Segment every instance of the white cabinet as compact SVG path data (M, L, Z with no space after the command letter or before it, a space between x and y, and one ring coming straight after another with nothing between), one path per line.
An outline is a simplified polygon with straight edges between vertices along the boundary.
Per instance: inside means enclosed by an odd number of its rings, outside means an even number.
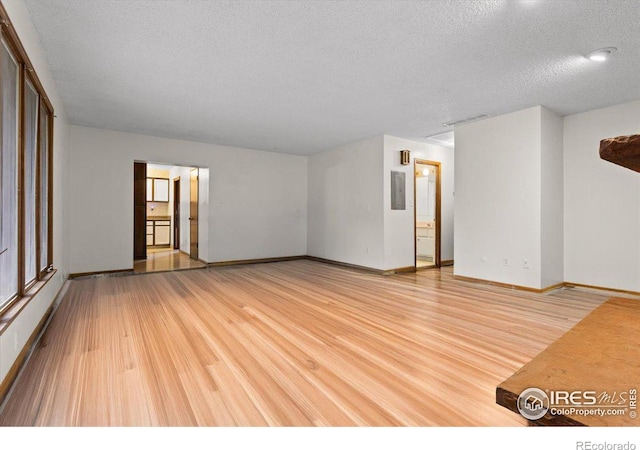
M163 218L148 218L146 227L147 243L148 246L169 246L171 242L171 224L170 220Z
M435 238L431 237L423 237L417 236L417 256L420 256L430 258L435 258ZM429 259L432 261L434 259Z
M146 200L149 202L169 202L169 179L163 178L147 178L147 187Z
M433 227L417 227L416 231L416 235L419 237L435 237L435 228Z
M146 200L149 202L153 201L153 179L151 178L147 178L146 196Z
M155 245L170 245L170 221L155 221L155 231L154 233L155 237L154 239Z
M146 225L146 245L149 246L153 246L154 244L154 224L153 220L147 220Z

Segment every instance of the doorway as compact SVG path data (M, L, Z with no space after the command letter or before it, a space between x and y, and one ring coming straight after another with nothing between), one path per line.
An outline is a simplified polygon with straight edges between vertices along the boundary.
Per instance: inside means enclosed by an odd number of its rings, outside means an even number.
M164 163L134 162L134 272L139 273L207 267L207 251L199 252L200 241L206 246L207 235L198 236L199 233L206 233L207 227L206 219L208 211L206 201L208 197L200 195L201 191L206 194L208 190L208 169L180 166ZM200 216L205 217L205 223L200 223Z
M441 243L441 163L437 162L415 159L414 164L414 185L415 253L415 265L416 269L440 267L441 263L440 249Z

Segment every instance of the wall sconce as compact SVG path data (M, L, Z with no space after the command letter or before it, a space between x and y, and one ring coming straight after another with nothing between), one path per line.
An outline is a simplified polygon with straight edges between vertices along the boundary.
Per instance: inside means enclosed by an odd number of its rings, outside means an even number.
M401 150L400 153L400 161L401 165L409 165L410 163L410 151L408 150Z

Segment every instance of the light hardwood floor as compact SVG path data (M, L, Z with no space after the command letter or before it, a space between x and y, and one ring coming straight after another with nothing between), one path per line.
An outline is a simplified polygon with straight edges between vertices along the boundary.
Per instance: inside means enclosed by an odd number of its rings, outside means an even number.
M176 249L164 248L147 248L147 258L144 260L138 260L134 261L134 272L139 273L160 272L199 268L205 268L206 264L200 261L191 258L186 254Z
M430 267L434 267L436 263L429 261L417 259L416 262L416 267L419 268Z
M285 426L509 426L526 425L521 417L495 404L495 387L609 297L606 293L577 289L565 289L543 295L453 280L451 268L391 276L382 276L306 260L132 276L95 278L74 281L0 414L0 425L105 426L216 426L220 425Z

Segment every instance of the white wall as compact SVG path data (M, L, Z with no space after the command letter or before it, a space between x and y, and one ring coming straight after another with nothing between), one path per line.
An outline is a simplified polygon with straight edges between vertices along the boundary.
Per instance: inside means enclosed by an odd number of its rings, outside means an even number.
M602 139L623 135L638 134L640 130L640 101L628 103L565 117L564 122L564 263L565 281L635 291L640 291L640 174L601 159L599 155L599 144Z
M200 168L198 172L198 259L205 261L209 261L209 246L207 245L209 234L209 221L214 219L211 214L209 206L209 168Z
M556 285L564 281L564 228L563 219L564 215L563 174L563 121L561 117L544 106L541 110L541 158L542 163L541 184L541 287L547 287Z
M209 168L208 247L200 250L209 262L302 255L306 254L306 208L307 174L306 157L183 141L77 126L71 126L72 154L70 169L71 198L70 225L71 230L70 269L71 273L127 269L132 267L133 225L133 160L156 161L179 165Z
M383 135L327 151L309 155L308 162L309 183L308 188L308 255L361 266L378 269L384 269L384 235L383 192Z
M308 255L381 270L389 270L415 265L414 229L413 162L415 158L442 162L442 260L453 259L453 196L454 150L386 135L382 135L309 156L308 229ZM392 170L406 173L406 210L391 210L390 178ZM410 149L412 158L411 165L400 165L399 151L404 149Z
M453 243L454 237L453 231L454 211L454 150L438 146L385 135L384 140L383 200L384 204L384 270L415 266L414 232L415 228L414 215L414 159L428 160L441 163L441 221L441 260L445 261L454 259ZM390 183L391 171L400 171L405 173L407 186L406 191L406 210L391 210ZM410 150L411 160L411 165L401 165L399 151L405 149Z
M454 221L455 258L454 274L463 276L535 288L541 288L541 107L534 107L525 110L464 125L455 128L455 206ZM524 259L528 261L530 269L523 268ZM508 259L509 265L505 267L503 258Z
M54 121L53 194L53 238L54 266L57 270L56 274L46 285L28 304L19 315L0 335L0 384L5 377L32 333L54 300L68 274L69 242L69 195L68 172L69 148L69 125L64 108L49 70L36 33L31 22L24 1L16 0L2 2L45 90L53 105L56 117Z

